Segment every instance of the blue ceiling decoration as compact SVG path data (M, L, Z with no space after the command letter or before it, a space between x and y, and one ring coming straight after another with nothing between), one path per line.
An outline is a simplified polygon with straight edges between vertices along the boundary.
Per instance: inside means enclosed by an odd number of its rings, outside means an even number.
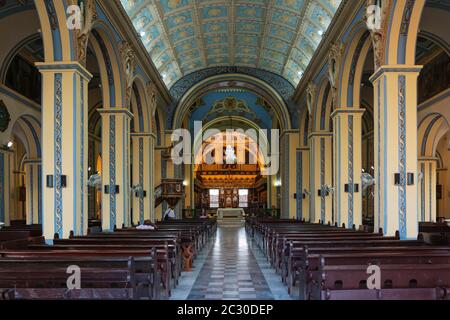
M261 98L252 92L244 91L243 92L237 91L224 92L220 91L210 91L201 98L202 103L193 110L190 119L190 131L193 132L194 128L194 121L201 121L205 124L214 119L225 116L240 116L254 122L262 129L271 129L272 125L273 111L260 103Z
M294 86L284 78L274 73L259 69L249 67L227 66L222 67L214 67L201 70L187 75L175 83L170 90L171 95L175 101L179 101L190 88L199 82L212 76L235 73L252 76L266 82L270 85L282 96L285 101L289 101L295 90Z
M302 76L340 4L342 0L170 0L120 0L167 86L171 88L179 79L193 72L210 67L225 66L236 66L263 69L277 74L288 80L293 86L297 86Z

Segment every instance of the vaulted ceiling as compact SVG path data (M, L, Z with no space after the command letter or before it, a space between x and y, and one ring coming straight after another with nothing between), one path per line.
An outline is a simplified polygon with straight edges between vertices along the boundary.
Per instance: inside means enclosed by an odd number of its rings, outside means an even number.
M127 12L164 81L169 88L179 79L185 75L197 70L215 66L247 66L268 70L284 77L296 86L313 55L342 0L121 0L123 6Z

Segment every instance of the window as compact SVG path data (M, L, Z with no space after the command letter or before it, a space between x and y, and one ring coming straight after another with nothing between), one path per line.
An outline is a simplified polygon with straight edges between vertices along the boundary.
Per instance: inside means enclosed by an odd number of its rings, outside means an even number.
M219 190L217 189L211 189L209 190L210 204L210 208L219 208Z
M247 208L248 206L248 189L240 189L239 192L239 207L242 208Z

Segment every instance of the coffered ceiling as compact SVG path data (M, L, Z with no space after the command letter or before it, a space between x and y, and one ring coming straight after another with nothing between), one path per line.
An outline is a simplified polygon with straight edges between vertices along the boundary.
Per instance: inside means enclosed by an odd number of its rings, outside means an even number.
M245 66L263 69L279 74L296 86L313 55L342 0L121 0L123 6L128 14L164 81L169 88L179 79L185 75L204 68L216 66Z

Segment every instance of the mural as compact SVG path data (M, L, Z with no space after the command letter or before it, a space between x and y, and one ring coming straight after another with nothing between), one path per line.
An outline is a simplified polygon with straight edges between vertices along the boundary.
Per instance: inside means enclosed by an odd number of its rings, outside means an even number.
M301 78L340 4L342 0L245 0L237 2L216 0L204 1L178 0L150 1L146 0L120 0L133 23L152 59L162 76L164 81L169 88L180 78L192 72L209 67L230 65L251 67L263 69L279 74L296 86Z

